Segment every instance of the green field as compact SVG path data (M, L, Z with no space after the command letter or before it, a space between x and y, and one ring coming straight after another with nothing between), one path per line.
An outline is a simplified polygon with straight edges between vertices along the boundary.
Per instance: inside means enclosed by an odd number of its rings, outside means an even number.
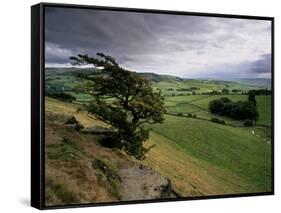
M257 107L259 114L259 118L257 122L259 124L267 125L271 126L271 107L272 109L271 102L271 96L257 96L256 101L257 99Z
M264 142L262 138L256 136L251 133L251 128L238 128L221 125L195 119L172 116L166 116L166 122L162 125L158 125L152 130L157 133L168 139L172 146L177 146L188 155L203 162L213 165L233 174L233 175L241 177L244 183L252 184L256 190L266 191L270 189L270 182L263 181L267 179L270 180L271 168L270 164L271 160L270 156L271 152L271 145ZM244 190L247 191L246 187Z

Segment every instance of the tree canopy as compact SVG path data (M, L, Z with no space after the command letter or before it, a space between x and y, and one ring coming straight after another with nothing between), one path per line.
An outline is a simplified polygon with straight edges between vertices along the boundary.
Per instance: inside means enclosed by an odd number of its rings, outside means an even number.
M240 101L234 102L229 99L230 98L224 97L216 100L210 101L209 105L209 109L212 113L230 117L236 120L243 120L247 119L254 120L256 121L258 118L258 114L257 109L253 102L249 101Z
M89 82L83 85L82 90L92 95L96 100L87 106L88 112L93 114L98 118L116 129L116 133L112 136L116 142L116 146L125 150L128 154L132 155L138 159L143 159L145 154L149 150L144 148L143 142L149 138L149 131L148 124L162 123L164 120L164 114L165 110L164 105L164 99L159 92L154 92L148 80L135 73L122 68L113 57L98 52L96 57L91 57L87 55L79 55L70 57L70 59L74 65L82 65L91 64L98 68L94 75L88 74L80 75L80 77L85 79Z

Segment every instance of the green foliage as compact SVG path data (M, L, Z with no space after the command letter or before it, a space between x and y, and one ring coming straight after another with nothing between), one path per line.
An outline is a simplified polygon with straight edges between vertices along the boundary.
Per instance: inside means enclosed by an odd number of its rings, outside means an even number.
M84 92L93 95L95 99L87 107L87 111L95 115L96 117L117 129L117 134L119 141L116 143L130 155L132 155L138 159L143 159L147 150L143 146L143 142L149 138L149 130L144 127L145 122L146 124L163 123L165 110L164 105L164 100L160 92L154 92L149 81L137 74L120 67L113 57L105 55L102 53L97 53L97 58L91 57L87 55L79 55L76 57L69 57L75 65L93 64L93 65L102 69L94 75L90 77L87 75L80 76L80 78L84 78L91 82L81 88Z
M228 98L223 97L217 100L214 100L209 103L209 109L212 113L224 116L227 116L232 118L236 120L244 120L246 119L257 120L258 116L257 108L256 107L252 102L248 101L243 101L233 102Z

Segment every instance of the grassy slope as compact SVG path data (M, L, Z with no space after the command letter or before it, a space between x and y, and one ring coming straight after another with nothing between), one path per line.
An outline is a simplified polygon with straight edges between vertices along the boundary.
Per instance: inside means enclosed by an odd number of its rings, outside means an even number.
M171 116L167 116L165 123L154 128L152 136L149 143L154 143L157 145L148 157L147 162L155 167L165 175L171 178L176 187L183 195L218 194L269 191L271 186L270 179L271 170L270 159L270 153L271 145L264 142L264 140L251 134L250 128L236 128L193 119ZM159 134L161 139L159 141Z
M148 146L153 144L157 145L148 153L144 163L152 167L171 180L173 188L182 196L192 196L209 195L228 194L248 192L254 189L250 184L245 183L240 177L226 170L220 168L200 159L191 156L183 150L180 145L159 134L152 132L150 140L145 144Z
M172 116L166 116L166 121L161 125L154 126L153 131L149 140L145 145L157 144L149 153L144 163L150 166L172 180L172 184L178 193L184 196L188 196L241 193L250 192L269 191L271 186L270 179L270 172L271 168L270 161L270 153L271 145L265 142L263 135L263 130L260 131L261 138L251 134L251 129L247 128L235 128L199 120ZM94 123L98 125L105 125L101 122L88 116L83 112L76 113L77 104L64 103L53 99L46 98L46 110L64 113L70 115L75 115L80 122L86 126L90 126Z

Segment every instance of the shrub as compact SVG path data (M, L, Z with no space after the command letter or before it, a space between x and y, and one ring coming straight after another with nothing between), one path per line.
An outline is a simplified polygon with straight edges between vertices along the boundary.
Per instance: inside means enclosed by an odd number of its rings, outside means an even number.
M196 118L198 116L195 114L194 113L193 118Z
M183 113L180 112L176 114L179 116L183 116Z
M188 117L192 117L192 114L190 113L188 113Z

